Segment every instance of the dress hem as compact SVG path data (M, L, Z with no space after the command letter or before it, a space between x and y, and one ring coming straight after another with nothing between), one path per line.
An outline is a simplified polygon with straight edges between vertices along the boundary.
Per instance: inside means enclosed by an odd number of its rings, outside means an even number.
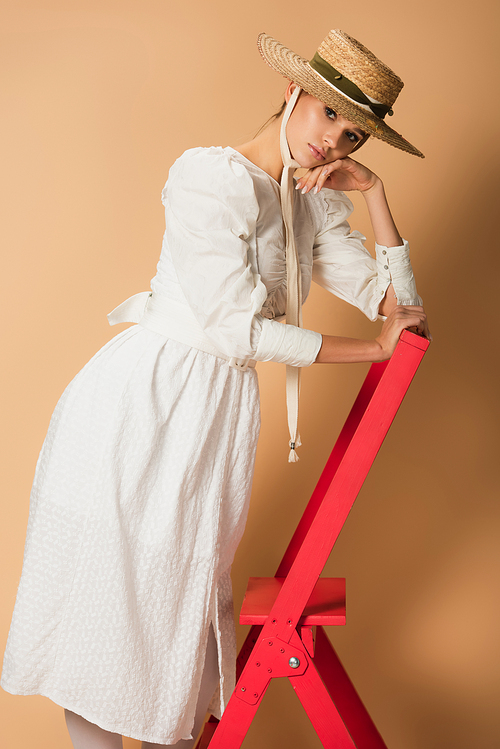
M131 738L135 740L167 745L174 744L182 740L189 740L193 739L191 732L188 736L160 737L149 734L149 735L125 732L115 726L110 727L110 725L86 711L82 715L82 710L72 705L63 698L56 697L57 692L50 693L50 690L23 691L11 689L2 683L1 686L7 692L15 696L40 696L45 697L63 709L68 710L82 717L89 722L108 732L117 734L127 738ZM215 710L214 712L207 710L207 714L215 715Z

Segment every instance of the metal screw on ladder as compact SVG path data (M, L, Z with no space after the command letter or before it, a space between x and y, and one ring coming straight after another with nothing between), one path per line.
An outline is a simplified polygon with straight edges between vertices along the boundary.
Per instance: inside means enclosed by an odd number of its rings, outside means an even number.
M296 657L291 657L289 660L289 666L293 669L297 669L300 665L300 660Z

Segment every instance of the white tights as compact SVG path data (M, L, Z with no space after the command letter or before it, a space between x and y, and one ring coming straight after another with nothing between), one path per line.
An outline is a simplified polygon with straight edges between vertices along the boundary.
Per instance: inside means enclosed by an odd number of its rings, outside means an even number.
M216 689L219 677L217 655L217 648L214 633L211 625L209 632L205 662L197 705L194 724L192 732L194 739L181 740L172 745L156 744L142 741L142 749L163 749L168 746L173 746L177 749L191 749L195 746L195 742L204 720L208 705ZM122 735L106 731L69 710L65 710L66 723L74 749L122 749Z

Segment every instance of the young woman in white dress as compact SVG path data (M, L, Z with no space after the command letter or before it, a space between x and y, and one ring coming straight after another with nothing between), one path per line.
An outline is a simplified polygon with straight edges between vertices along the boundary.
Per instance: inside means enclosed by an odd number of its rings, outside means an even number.
M370 135L417 156L420 152L385 123L403 82L357 41L340 31L331 31L309 63L266 35L259 36L259 48L265 60L289 80L284 110L250 142L236 148L195 148L182 155L172 168L162 195L166 213L166 232L152 291L136 295L110 314L110 322L138 322L111 340L70 383L55 410L37 467L32 493L23 572L4 661L2 687L15 694L43 694L64 708L74 749L119 749L123 735L142 740L144 749L171 746L192 748L207 708L219 715L234 686L235 644L229 569L245 524L259 424L259 406L255 360L286 363L291 461L300 442L297 426L298 371L314 362L371 362L389 359L404 327L428 336L426 318L415 285L406 245L392 219L381 179L351 156ZM325 335L300 328L300 309L313 279L372 318L385 317L380 332L368 341ZM363 247L363 237L346 223L353 206L343 192L357 189L364 196L376 239L375 258ZM293 187L292 176L297 165L309 170Z

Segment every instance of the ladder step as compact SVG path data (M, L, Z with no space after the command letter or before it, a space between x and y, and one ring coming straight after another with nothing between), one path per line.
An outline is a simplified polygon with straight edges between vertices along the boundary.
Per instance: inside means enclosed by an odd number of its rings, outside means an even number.
M323 625L344 625L346 621L345 578L319 578L308 601L299 623L304 626ZM247 589L240 613L239 622L244 625L265 624L267 619L285 579L281 577L264 578L260 577L250 577Z

